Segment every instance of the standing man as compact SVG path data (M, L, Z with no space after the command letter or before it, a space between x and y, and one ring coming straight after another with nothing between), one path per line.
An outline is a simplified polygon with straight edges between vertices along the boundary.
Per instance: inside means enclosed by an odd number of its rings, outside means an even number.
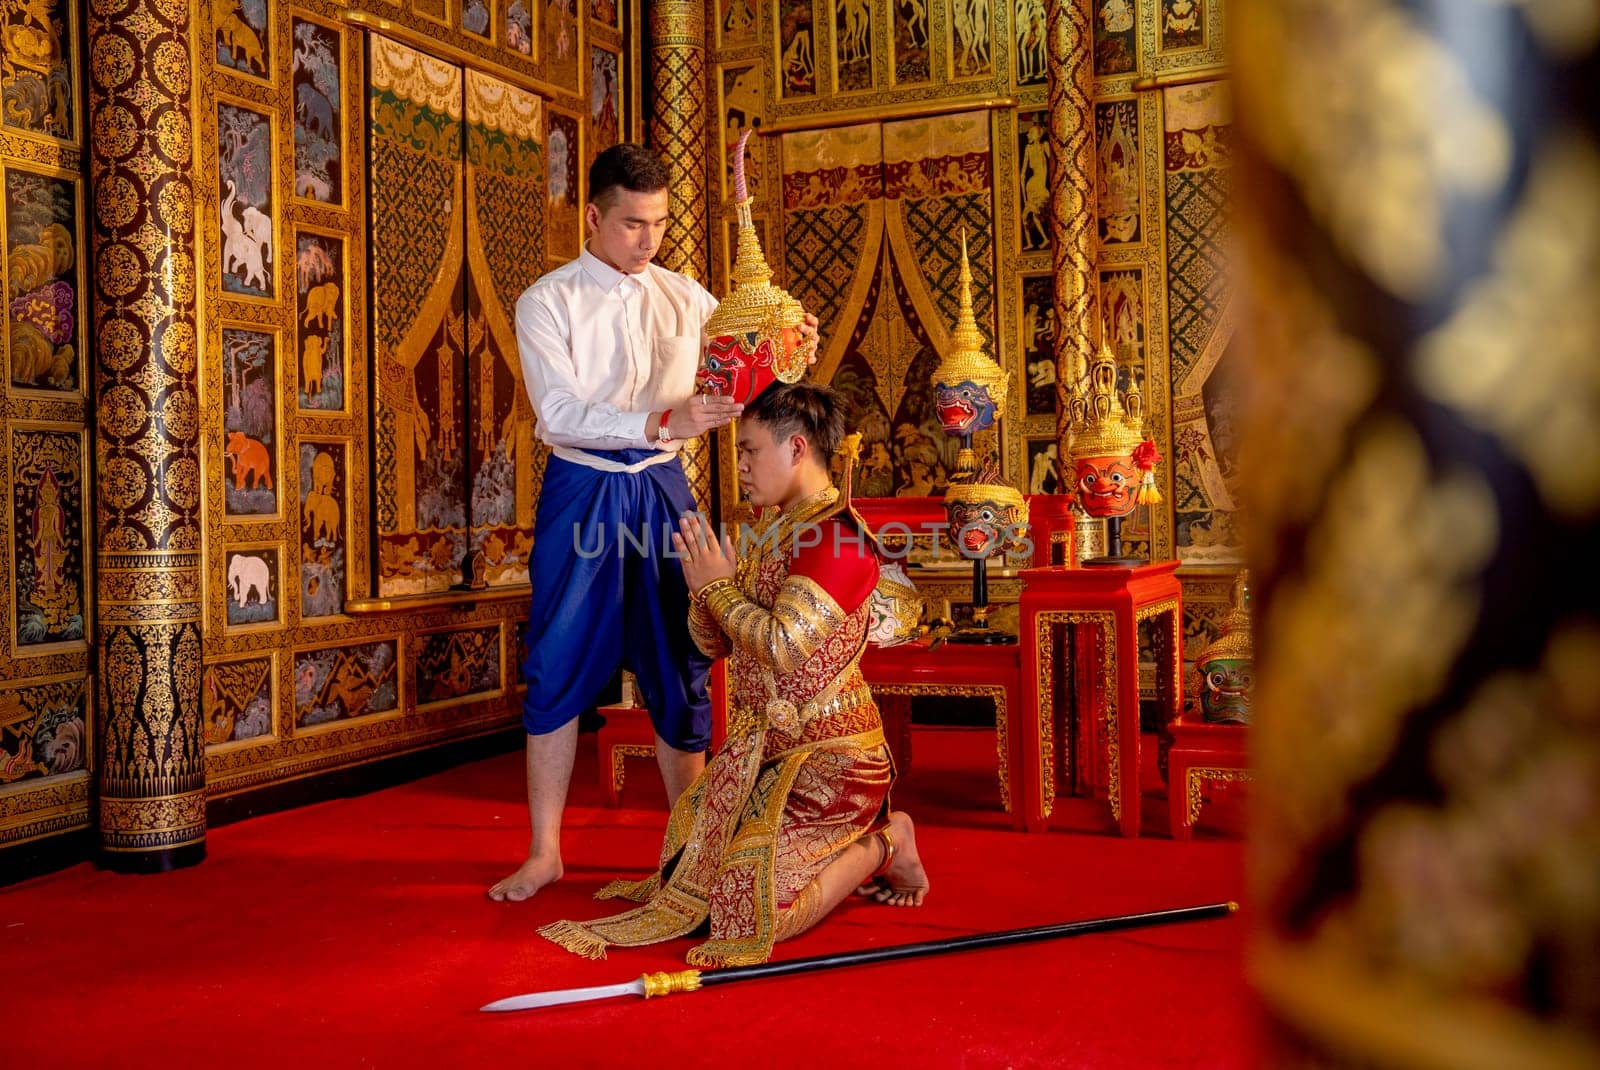
M729 423L743 408L729 399L693 395L705 321L718 302L700 283L650 262L660 246L669 216L668 169L653 153L639 145L621 143L599 154L590 169L585 217L590 237L579 258L541 277L518 299L516 321L520 359L540 438L552 448L537 509L530 574L533 588L524 668L527 790L532 831L528 858L487 892L492 900L521 901L562 876L560 826L575 756L579 713L591 707L620 666L634 673L656 731L656 752L670 803L675 801L703 770L711 718L705 684L709 661L695 647L684 626L689 604L680 562L662 552L679 516L696 508L676 453L684 441Z

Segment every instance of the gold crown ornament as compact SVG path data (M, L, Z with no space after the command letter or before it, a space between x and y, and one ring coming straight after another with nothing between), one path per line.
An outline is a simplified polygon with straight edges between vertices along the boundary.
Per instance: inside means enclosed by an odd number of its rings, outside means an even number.
M1248 599L1248 573L1242 570L1236 577L1232 592L1231 607L1222 620L1218 637L1198 654L1194 660L1196 667L1218 660L1253 660L1253 637L1250 617L1247 607Z
M745 173L745 149L750 133L747 129L738 142L733 162L738 234L736 257L732 270L733 292L723 299L706 322L708 345L695 378L700 392L725 396L747 405L774 382L793 383L801 380L817 349L817 336L803 337L800 330L806 314L798 301L784 290L771 284L772 270L766 262L753 221Z
M1069 453L1073 461L1080 504L1092 517L1124 517L1138 504L1157 504L1162 500L1154 478L1154 468L1161 459L1154 443L1143 432L1142 397L1135 383L1121 396L1117 389L1117 367L1109 348L1102 343L1100 355L1086 373L1079 373L1069 404L1070 437Z

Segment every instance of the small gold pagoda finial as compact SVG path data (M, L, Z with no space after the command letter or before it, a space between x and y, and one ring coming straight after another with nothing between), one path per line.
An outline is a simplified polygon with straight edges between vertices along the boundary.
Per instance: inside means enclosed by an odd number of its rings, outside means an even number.
M972 274L968 250L966 228L961 231L961 259L958 288L958 318L950 337L952 349L940 362L934 373L934 384L958 385L963 382L971 382L986 387L997 409L1003 412L1008 391L1009 373L985 352L983 335L976 322L972 294Z
M983 337L976 324L972 297L972 275L968 253L966 230L963 226L961 237L962 258L959 274L958 292L959 304L958 319L951 337L954 349L951 355L952 360L964 358L984 358Z
M735 151L733 164L734 186L738 227L738 242L735 262L731 274L736 288L758 288L769 285L773 272L765 259L753 221L751 205L752 199L748 192L745 167L746 159L746 145L752 131L747 129L741 135Z

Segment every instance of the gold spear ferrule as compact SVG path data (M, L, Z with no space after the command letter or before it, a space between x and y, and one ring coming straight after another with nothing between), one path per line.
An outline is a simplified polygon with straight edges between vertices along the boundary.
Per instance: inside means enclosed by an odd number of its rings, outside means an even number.
M646 999L682 992L691 992L701 989L701 971L693 969L676 972L659 972L643 974L641 979L644 986L644 995Z

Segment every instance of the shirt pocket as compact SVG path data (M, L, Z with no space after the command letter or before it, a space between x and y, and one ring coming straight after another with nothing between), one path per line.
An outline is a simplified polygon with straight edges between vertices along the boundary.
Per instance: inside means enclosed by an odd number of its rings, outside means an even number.
M674 400L685 398L694 391L694 376L699 364L701 339L696 335L656 337L653 344L653 365L651 379L659 398Z

